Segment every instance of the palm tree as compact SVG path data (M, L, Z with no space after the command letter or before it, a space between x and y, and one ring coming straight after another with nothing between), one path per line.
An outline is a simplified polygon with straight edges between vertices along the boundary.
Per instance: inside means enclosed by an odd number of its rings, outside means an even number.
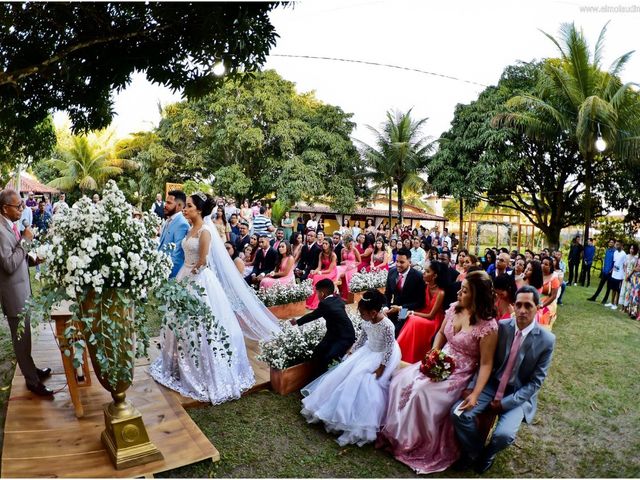
M61 176L49 182L49 186L66 191L72 190L77 187L84 193L88 191L95 191L101 188L108 178L122 174L125 168L134 168L138 165L131 160L119 158L115 155L115 146L114 135L113 131L101 131L88 136L83 134L72 136L60 146L58 158L49 159L48 164L57 169Z
M591 193L593 184L595 162L599 162L608 157L634 162L640 155L640 99L630 83L623 84L618 76L633 52L628 52L616 59L606 72L601 67L606 25L602 29L592 55L582 31L576 29L575 24L561 24L559 40L548 34L544 33L558 48L561 58L545 61L540 79L539 95L522 95L511 98L506 106L516 111L496 116L494 124L511 126L534 138L554 142L564 134L577 146L584 163L584 211L585 220L584 239L589 238L593 202ZM596 141L599 137L606 141L606 148L601 152L596 149Z
M371 178L381 186L387 189L389 193L389 215L391 223L391 205L392 187L396 187L398 198L398 208L399 222L403 225L403 196L406 185L414 189L425 182L418 175L426 166L429 154L433 148L433 143L426 137L422 136L421 131L428 118L415 121L411 119L411 110L405 113L397 112L387 112L387 120L382 127L382 132L370 126L367 126L376 138L376 146L371 146L361 142L364 156L370 170Z

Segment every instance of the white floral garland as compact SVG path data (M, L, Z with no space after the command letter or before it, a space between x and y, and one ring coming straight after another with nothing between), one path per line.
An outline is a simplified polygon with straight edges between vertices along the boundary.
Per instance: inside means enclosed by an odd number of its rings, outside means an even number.
M386 286L388 271L383 269L382 270L366 272L364 270L353 275L349 284L349 290L352 292L362 292L371 289L381 288Z
M257 295L260 300L268 307L299 302L307 299L313 292L312 280L308 279L299 283L283 284L277 283L268 288L262 288L258 290Z
M259 342L261 352L257 359L266 363L272 368L281 370L310 360L314 349L322 339L327 331L324 319L318 319L302 326L292 326L288 321L282 324L282 330L272 340ZM357 314L348 313L357 337L361 330L362 318Z

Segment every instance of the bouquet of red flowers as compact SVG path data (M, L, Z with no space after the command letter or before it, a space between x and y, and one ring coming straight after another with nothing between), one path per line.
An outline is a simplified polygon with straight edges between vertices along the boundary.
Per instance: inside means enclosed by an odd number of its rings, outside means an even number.
M421 364L420 368L420 372L434 381L441 381L446 379L453 373L455 366L455 361L451 356L440 350L433 349L426 355Z

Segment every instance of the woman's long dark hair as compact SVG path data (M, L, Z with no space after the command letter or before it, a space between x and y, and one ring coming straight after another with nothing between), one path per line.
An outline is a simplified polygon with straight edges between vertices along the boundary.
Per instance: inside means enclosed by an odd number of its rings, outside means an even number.
M232 242L225 242L226 247L227 246L229 246L233 249L233 253L231 256L232 260L234 260L238 257L238 253L235 246Z
M513 275L504 273L506 274L497 275L493 282L494 284L494 290L502 290L507 292L508 299L509 303L513 305L516 299L517 286Z
M472 302L469 308L470 318L469 323L474 326L479 320L488 320L496 317L495 300L495 294L491 277L484 271L474 271L467 274L465 279L471 292ZM456 305L456 312L462 311L462 307Z
M276 270L279 270L281 266L282 260L292 255L292 250L291 245L288 241L284 240L279 244L283 244L286 245L286 255L284 256L281 255L279 250L279 246L278 245L277 253L277 257Z
M538 289L542 288L544 282L543 278L543 274L540 260L532 260L526 263L525 270L530 263L532 271L530 277L528 280L528 284Z
M449 286L448 271L447 266L440 262L430 262L427 268L429 268L436 276L435 283L437 287L443 290Z

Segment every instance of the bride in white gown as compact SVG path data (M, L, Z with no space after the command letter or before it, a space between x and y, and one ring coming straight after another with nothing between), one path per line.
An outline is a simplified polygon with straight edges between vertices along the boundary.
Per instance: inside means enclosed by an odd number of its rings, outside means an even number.
M188 277L206 290L202 301L208 304L216 320L225 330L229 338L231 358L215 354L207 341L207 332L200 332L200 337L193 333L178 345L178 340L169 329L164 329L164 339L160 356L150 365L150 373L155 380L182 395L201 401L217 404L240 397L242 392L255 384L254 374L247 357L244 336L256 340L269 338L280 329L277 319L264 306L239 274L214 228L203 221L213 208L213 199L199 192L187 198L184 216L193 225L182 243L186 261L177 275L177 281ZM196 345L197 364L191 353L190 341Z

